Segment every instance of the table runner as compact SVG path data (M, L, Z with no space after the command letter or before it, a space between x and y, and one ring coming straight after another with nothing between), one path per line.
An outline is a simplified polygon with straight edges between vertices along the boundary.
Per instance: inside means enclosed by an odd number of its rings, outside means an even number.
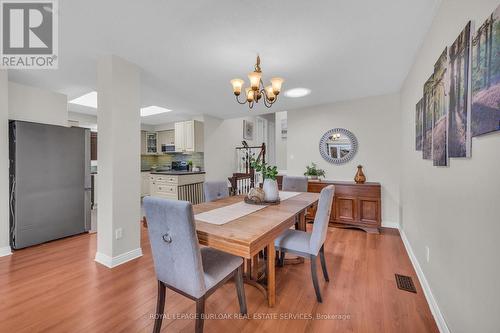
M248 204L243 201L237 203L226 206L201 213L194 216L196 220L217 225L221 225L237 219L267 207L267 205L258 205ZM300 192L279 191L280 200L283 201L300 194Z

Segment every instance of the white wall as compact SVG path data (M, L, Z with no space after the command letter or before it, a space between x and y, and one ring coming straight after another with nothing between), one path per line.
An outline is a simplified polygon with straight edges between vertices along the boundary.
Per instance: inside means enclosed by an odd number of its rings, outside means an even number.
M281 129L281 124L282 120L287 120L287 111L281 111L275 113L275 153L276 165L278 168L278 170L287 171L287 139L282 138Z
M97 116L93 115L86 114L74 112L69 111L71 112L68 112L68 121L75 122L77 122L79 127L83 127L88 128L94 131L98 130L97 129Z
M9 108L9 119L35 122L39 123L68 126L68 118L67 97L66 95L34 87L27 86L12 82L9 82L8 92L9 96L8 102Z
M433 65L445 46L454 41L469 19L475 20L477 28L499 4L498 0L443 0L429 32L401 91L401 116L402 172L401 193L403 230L407 237L430 286L450 331L455 332L498 332L500 328L500 288L496 280L500 273L498 254L500 253L500 216L499 212L500 182L498 175L500 168L500 132L472 140L472 159L451 159L449 168L437 168L432 166L432 162L423 160L420 153L414 150L415 132L414 121L415 105L422 95L423 84L433 71ZM426 263L425 246L430 247L430 261Z
M240 146L243 139L243 120L245 119L254 121L252 117L228 119L224 120L209 116L204 116L204 164L207 180L223 180L232 175L236 167L236 158L235 147ZM247 140L248 145L255 145L257 142Z
M301 175L305 172L306 166L313 162L317 163L320 168L325 169L327 180L353 180L357 170L357 165L362 164L368 181L380 182L382 187L382 226L393 226L399 222L399 168L400 134L399 95L394 94L361 99L339 103L288 111L287 170L287 175ZM319 141L324 133L331 128L345 128L351 131L358 139L359 149L353 160L343 165L336 165L329 163L322 158L319 152Z
M8 125L8 75L6 70L0 70L0 153L0 256L2 256L10 254L9 239L9 207L8 203L9 199L9 148Z

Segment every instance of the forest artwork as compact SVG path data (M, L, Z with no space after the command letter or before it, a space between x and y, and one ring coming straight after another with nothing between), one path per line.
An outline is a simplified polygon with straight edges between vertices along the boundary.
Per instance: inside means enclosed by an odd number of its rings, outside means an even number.
M435 65L434 74L432 99L433 109L432 149L432 154L433 164L436 166L446 166L448 161L447 148L447 137L448 97L448 83L446 79L448 60L448 50L445 48Z
M422 151L423 135L423 108L424 102L423 97L416 105L416 113L415 117L416 129L415 140L416 138L416 144L415 146L417 151Z
M495 131L500 130L500 59L499 55L500 49L500 7L498 7L477 31L472 41L472 108L471 112L472 120L472 136L476 136Z
M423 158L428 160L432 159L432 139L433 117L433 103L432 105L433 97L432 99L433 91L433 76L431 76L424 85L423 110L423 133L422 154Z
M448 157L469 157L471 141L470 132L470 107L469 70L471 34L471 22L469 21L466 26L455 41L450 47L449 52L449 112L448 145Z

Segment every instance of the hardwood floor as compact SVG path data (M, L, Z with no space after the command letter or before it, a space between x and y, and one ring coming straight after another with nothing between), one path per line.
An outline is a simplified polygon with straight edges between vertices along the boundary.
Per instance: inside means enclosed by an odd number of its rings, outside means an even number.
M323 303L317 303L311 279L309 262L276 268L277 298L275 308L269 308L265 297L254 287L245 284L249 318L221 320L237 314L239 309L234 282L229 282L207 299L206 315L220 318L205 320L205 332L409 332L439 332L397 230L384 228L380 235L368 234L362 231L330 228L325 250L330 279L326 284L319 273ZM18 251L11 256L0 258L0 332L152 332L156 297L156 283L147 235L147 231L142 229L142 245L144 256L111 270L95 262L96 234L85 234ZM163 321L163 332L194 332L194 320L187 317L195 313L195 303L168 290L166 308L167 317ZM417 294L398 290L394 278L394 273L412 276L417 288ZM310 320L316 316L331 317L323 320Z

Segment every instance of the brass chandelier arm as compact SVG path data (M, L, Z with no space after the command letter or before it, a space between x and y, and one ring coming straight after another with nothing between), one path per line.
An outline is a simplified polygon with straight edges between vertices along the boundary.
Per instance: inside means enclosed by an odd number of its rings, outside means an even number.
M245 99L242 103L239 99L239 96L241 95L235 95L235 98L238 103L242 105L246 104L247 103L246 96Z
M272 106L277 100L277 95L273 101L269 100L265 91L263 90L264 97L263 101L264 99L264 105L268 108L272 107Z

